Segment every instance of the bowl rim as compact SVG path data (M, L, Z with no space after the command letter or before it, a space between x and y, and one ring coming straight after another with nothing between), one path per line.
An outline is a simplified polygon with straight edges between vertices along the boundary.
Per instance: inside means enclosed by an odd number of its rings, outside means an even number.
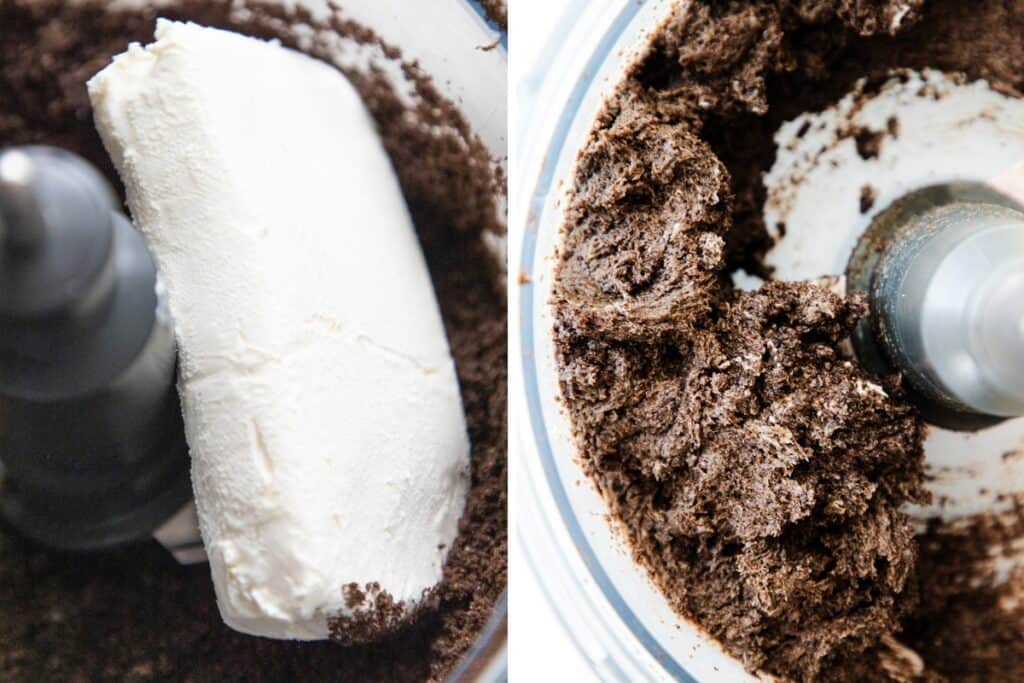
M515 310L516 373L523 389L519 404L525 417L520 422L524 458L533 458L539 463L559 517L599 594L611 607L614 614L663 671L657 672L685 683L699 683L655 637L641 621L609 577L572 509L564 484L558 475L542 404L538 375L540 371L535 338L538 315L535 285L545 256L539 249L540 222L557 181L556 168L567 152L570 130L579 115L584 98L594 85L594 77L639 13L651 4L647 0L619 3L585 58L584 67L570 84L568 93L551 109L557 122L551 134L541 133L538 142L543 154L539 171L531 172L524 184L525 221L521 222L521 242L516 253L519 280ZM541 64L558 64L568 47L579 49L578 43L568 40L570 21L577 19L581 7L597 7L579 1L574 11L571 7L561 19L561 25L537 61ZM548 601L554 608L566 633L595 670L605 670L618 680L628 680L626 673L615 662L595 661L572 628L548 589L544 587ZM582 587L580 597L590 602L590 616L599 618L602 611ZM528 551L532 541L523 545L527 561L536 574L541 562Z

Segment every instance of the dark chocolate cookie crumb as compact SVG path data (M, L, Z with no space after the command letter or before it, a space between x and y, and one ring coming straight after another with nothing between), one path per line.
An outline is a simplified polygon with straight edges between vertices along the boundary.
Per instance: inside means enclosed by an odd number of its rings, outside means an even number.
M462 116L414 65L404 64L406 75L414 82L419 99L411 109L380 73L347 72L376 120L399 177L430 268L457 367L472 445L473 483L462 522L430 610L396 637L370 645L283 642L241 635L224 626L217 611L208 566L179 567L156 542L99 555L69 555L40 548L4 531L0 535L0 678L5 681L294 680L441 681L474 642L504 590L507 578L506 443L506 302L495 283L503 276L480 236L505 231L495 209L505 181ZM291 23L316 21L298 11L250 1L253 13L245 20L232 16L227 4L185 0L159 10L108 11L105 1L74 5L53 0L0 0L0 145L53 144L82 154L120 185L94 128L85 82L131 41L150 42L157 16L198 22L297 45ZM363 43L379 44L372 31L337 16L328 21L336 32ZM328 47L315 41L309 52L328 59ZM399 51L384 45L384 52L397 59Z
M870 185L865 185L861 188L859 204L860 213L865 214L869 212L874 206L876 199L876 190Z
M480 0L480 4L484 9L490 19L496 23L504 30L508 30L508 9L506 0Z
M415 604L410 605L403 601L397 601L375 581L362 586L354 582L345 585L341 588L345 605L352 613L329 619L329 627L332 639L343 645L359 645L373 643L380 640L380 633L394 634L399 633L415 625L426 614L436 609L438 604L436 591L427 590Z
M884 133L864 128L860 128L853 135L857 151L860 157L866 160L877 159L880 155Z

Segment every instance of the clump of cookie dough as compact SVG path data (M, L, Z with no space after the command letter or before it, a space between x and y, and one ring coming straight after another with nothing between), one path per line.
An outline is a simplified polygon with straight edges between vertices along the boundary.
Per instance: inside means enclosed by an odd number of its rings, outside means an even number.
M865 310L861 300L844 300L817 285L771 283L758 292L725 297L716 303L717 319L679 316L674 331L628 342L594 334L581 339L568 316L558 333L561 381L587 468L609 499L641 563L648 567L676 610L696 619L750 667L809 679L837 662L856 657L896 626L909 605L916 553L910 521L898 508L908 500L923 500L921 427L912 410L890 394L899 388L879 385L836 349Z

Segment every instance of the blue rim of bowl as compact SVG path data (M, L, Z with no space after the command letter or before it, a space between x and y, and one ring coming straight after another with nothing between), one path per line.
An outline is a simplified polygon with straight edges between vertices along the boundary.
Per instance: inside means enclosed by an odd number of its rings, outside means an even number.
M584 563L601 592L624 624L646 650L672 677L685 683L698 683L655 638L636 616L601 565L585 533L574 515L564 486L558 476L554 456L547 436L548 432L541 405L536 363L537 356L534 344L534 269L536 265L539 218L544 212L544 204L552 189L557 163L564 153L570 128L578 113L582 101L592 82L588 74L594 74L614 47L618 39L640 10L643 3L628 2L617 14L588 60L581 76L576 80L544 156L544 161L530 201L527 223L524 227L523 244L520 260L522 271L530 276L522 286L520 300L520 336L522 371L533 440L554 500L564 523Z
M490 17L479 0L466 0L467 4L484 20L486 24L500 34L500 45L507 51L508 49L508 32L504 29L494 20Z

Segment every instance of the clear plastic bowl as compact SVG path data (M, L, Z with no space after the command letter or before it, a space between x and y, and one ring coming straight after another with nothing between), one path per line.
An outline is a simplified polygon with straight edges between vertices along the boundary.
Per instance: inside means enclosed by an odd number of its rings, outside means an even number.
M459 106L472 128L490 149L495 159L507 160L507 95L508 37L490 21L477 0L436 0L432 2L410 2L406 0L336 0L346 17L374 30L382 40L401 49L403 60L418 62L423 71L430 75L439 91ZM504 595L495 607L494 613L470 650L449 676L451 683L493 683L507 679L507 602ZM329 10L328 0L280 0L281 5L300 5L310 9L315 16L324 17ZM115 0L114 6L172 5L174 0ZM342 59L375 63L372 55L349 53ZM389 70L385 63L385 73L392 73L400 87L402 74Z
M522 113L515 130L516 157L513 161L513 241L509 255L519 283L509 295L514 334L510 340L513 441L518 542L567 632L599 678L606 681L755 681L738 662L726 655L712 639L674 613L607 522L607 507L577 464L568 421L560 410L548 304L551 288L551 256L561 221L564 192L571 187L573 164L605 96L620 80L627 65L674 3L667 0L572 1L552 38L517 93L517 108Z

